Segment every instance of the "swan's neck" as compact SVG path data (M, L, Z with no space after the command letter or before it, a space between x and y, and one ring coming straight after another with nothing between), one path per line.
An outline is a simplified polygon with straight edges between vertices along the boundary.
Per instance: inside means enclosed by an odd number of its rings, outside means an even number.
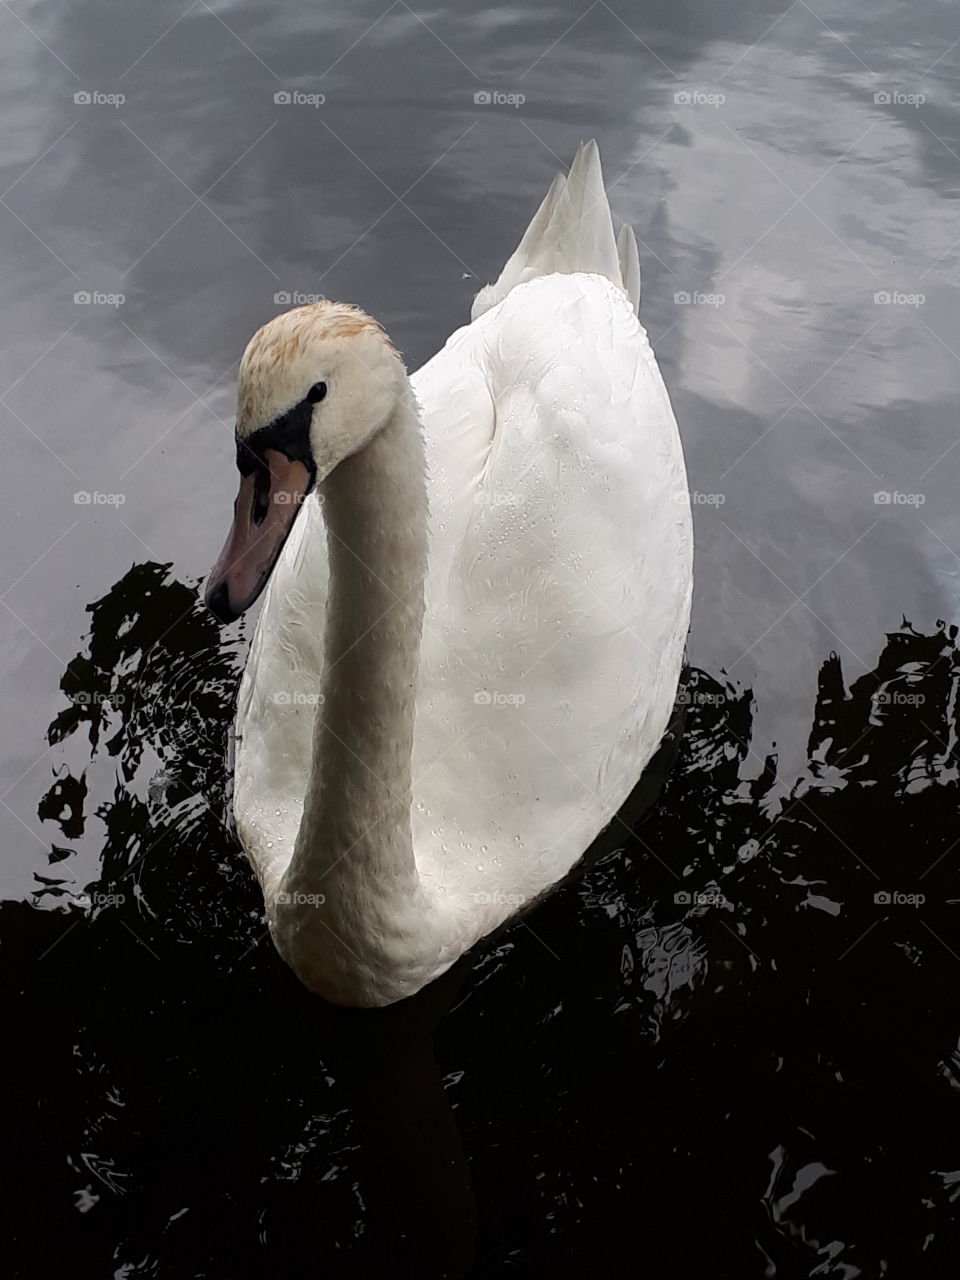
M411 838L411 765L426 563L427 503L422 435L414 395L408 385L386 424L363 450L338 464L321 489L328 542L329 583L324 642L323 698L315 723L311 774L292 860L283 880L278 924L287 917L278 944L309 986L317 986L304 971L319 962L327 969L331 950L378 967L388 956L368 956L367 949L404 948L423 904ZM389 964L402 958L391 951Z
M338 857L375 822L378 845L388 831L404 834L406 862L411 867L409 807L416 685L423 614L423 587L426 562L426 491L420 426L411 392L368 446L336 467L323 486L330 578L325 633L322 711L317 720L310 799L313 822L303 833L311 850Z

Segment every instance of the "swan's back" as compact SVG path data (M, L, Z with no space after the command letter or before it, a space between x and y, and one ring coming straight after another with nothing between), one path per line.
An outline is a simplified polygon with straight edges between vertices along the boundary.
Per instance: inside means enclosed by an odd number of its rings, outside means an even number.
M689 615L692 568L691 522L681 444L665 387L635 309L640 294L636 246L628 227L615 241L595 144L582 146L567 179L557 179L499 280L479 293L471 322L412 378L422 408L428 466L431 534L414 749L414 847L421 876L458 920L452 932L480 935L565 875L626 798L662 737L675 699ZM321 504L309 498L270 580L238 704L235 802L238 830L266 888L276 884L292 852L310 765L312 727L320 681L327 570Z
M566 874L623 803L665 732L676 694L689 615L692 545L687 487L677 426L647 338L622 288L597 275L549 275L515 287L502 302L458 333L415 380L424 411L430 473L432 540L414 758L414 845L422 872L434 875L461 909L473 913L491 892L527 902Z

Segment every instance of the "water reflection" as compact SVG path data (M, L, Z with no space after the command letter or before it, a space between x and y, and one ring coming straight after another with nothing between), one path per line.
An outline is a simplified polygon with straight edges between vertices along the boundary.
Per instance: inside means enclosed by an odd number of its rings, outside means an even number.
M906 624L887 637L874 669L848 686L836 655L823 661L803 772L783 779L776 756L755 754L751 692L693 669L682 692L686 730L659 804L613 827L593 868L418 998L380 1013L331 1010L303 990L268 945L254 880L229 829L225 746L240 657L198 605L196 588L149 562L136 566L91 608L90 639L62 676L68 703L49 726L52 745L86 739L87 767L63 767L38 804L52 847L33 902L0 907L5 1019L23 1050L7 1062L8 1144L32 1178L12 1190L16 1275L162 1276L627 1274L658 1276L942 1274L955 1243L960 1055L957 1045L956 812L957 628L921 634ZM98 877L78 887L71 844L94 826L103 859ZM108 758L115 770L114 793L87 791L86 775Z

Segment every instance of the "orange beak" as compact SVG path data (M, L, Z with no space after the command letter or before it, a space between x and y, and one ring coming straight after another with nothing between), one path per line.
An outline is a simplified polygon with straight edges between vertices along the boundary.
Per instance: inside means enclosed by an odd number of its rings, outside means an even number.
M258 464L251 473L242 478L234 509L234 518L228 537L208 578L204 596L206 605L221 623L232 622L253 604L263 589L313 482L311 471L301 462L292 460L277 450L265 449Z

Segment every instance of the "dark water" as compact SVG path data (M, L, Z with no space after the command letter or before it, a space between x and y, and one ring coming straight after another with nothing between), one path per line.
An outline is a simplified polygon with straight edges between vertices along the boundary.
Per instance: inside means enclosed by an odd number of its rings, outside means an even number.
M0 632L4 667L2 981L8 1274L32 1278L354 1276L942 1277L957 1270L960 1184L960 827L957 822L958 252L960 17L952 4L567 4L555 9L387 6L23 4L3 8L0 410L4 434ZM553 173L585 135L600 139L614 211L636 225L644 271L643 314L678 412L696 501L697 579L684 733L659 800L633 830L616 823L591 871L418 999L378 1015L332 1011L303 992L264 939L261 903L230 828L224 749L245 636L219 632L197 603L197 584L219 546L234 485L229 452L234 364L250 332L297 290L355 300L379 316L416 367L466 315L473 291L498 270ZM493 89L527 98L521 106L473 101ZM293 91L327 96L322 107L273 99ZM125 298L77 304L77 292Z

